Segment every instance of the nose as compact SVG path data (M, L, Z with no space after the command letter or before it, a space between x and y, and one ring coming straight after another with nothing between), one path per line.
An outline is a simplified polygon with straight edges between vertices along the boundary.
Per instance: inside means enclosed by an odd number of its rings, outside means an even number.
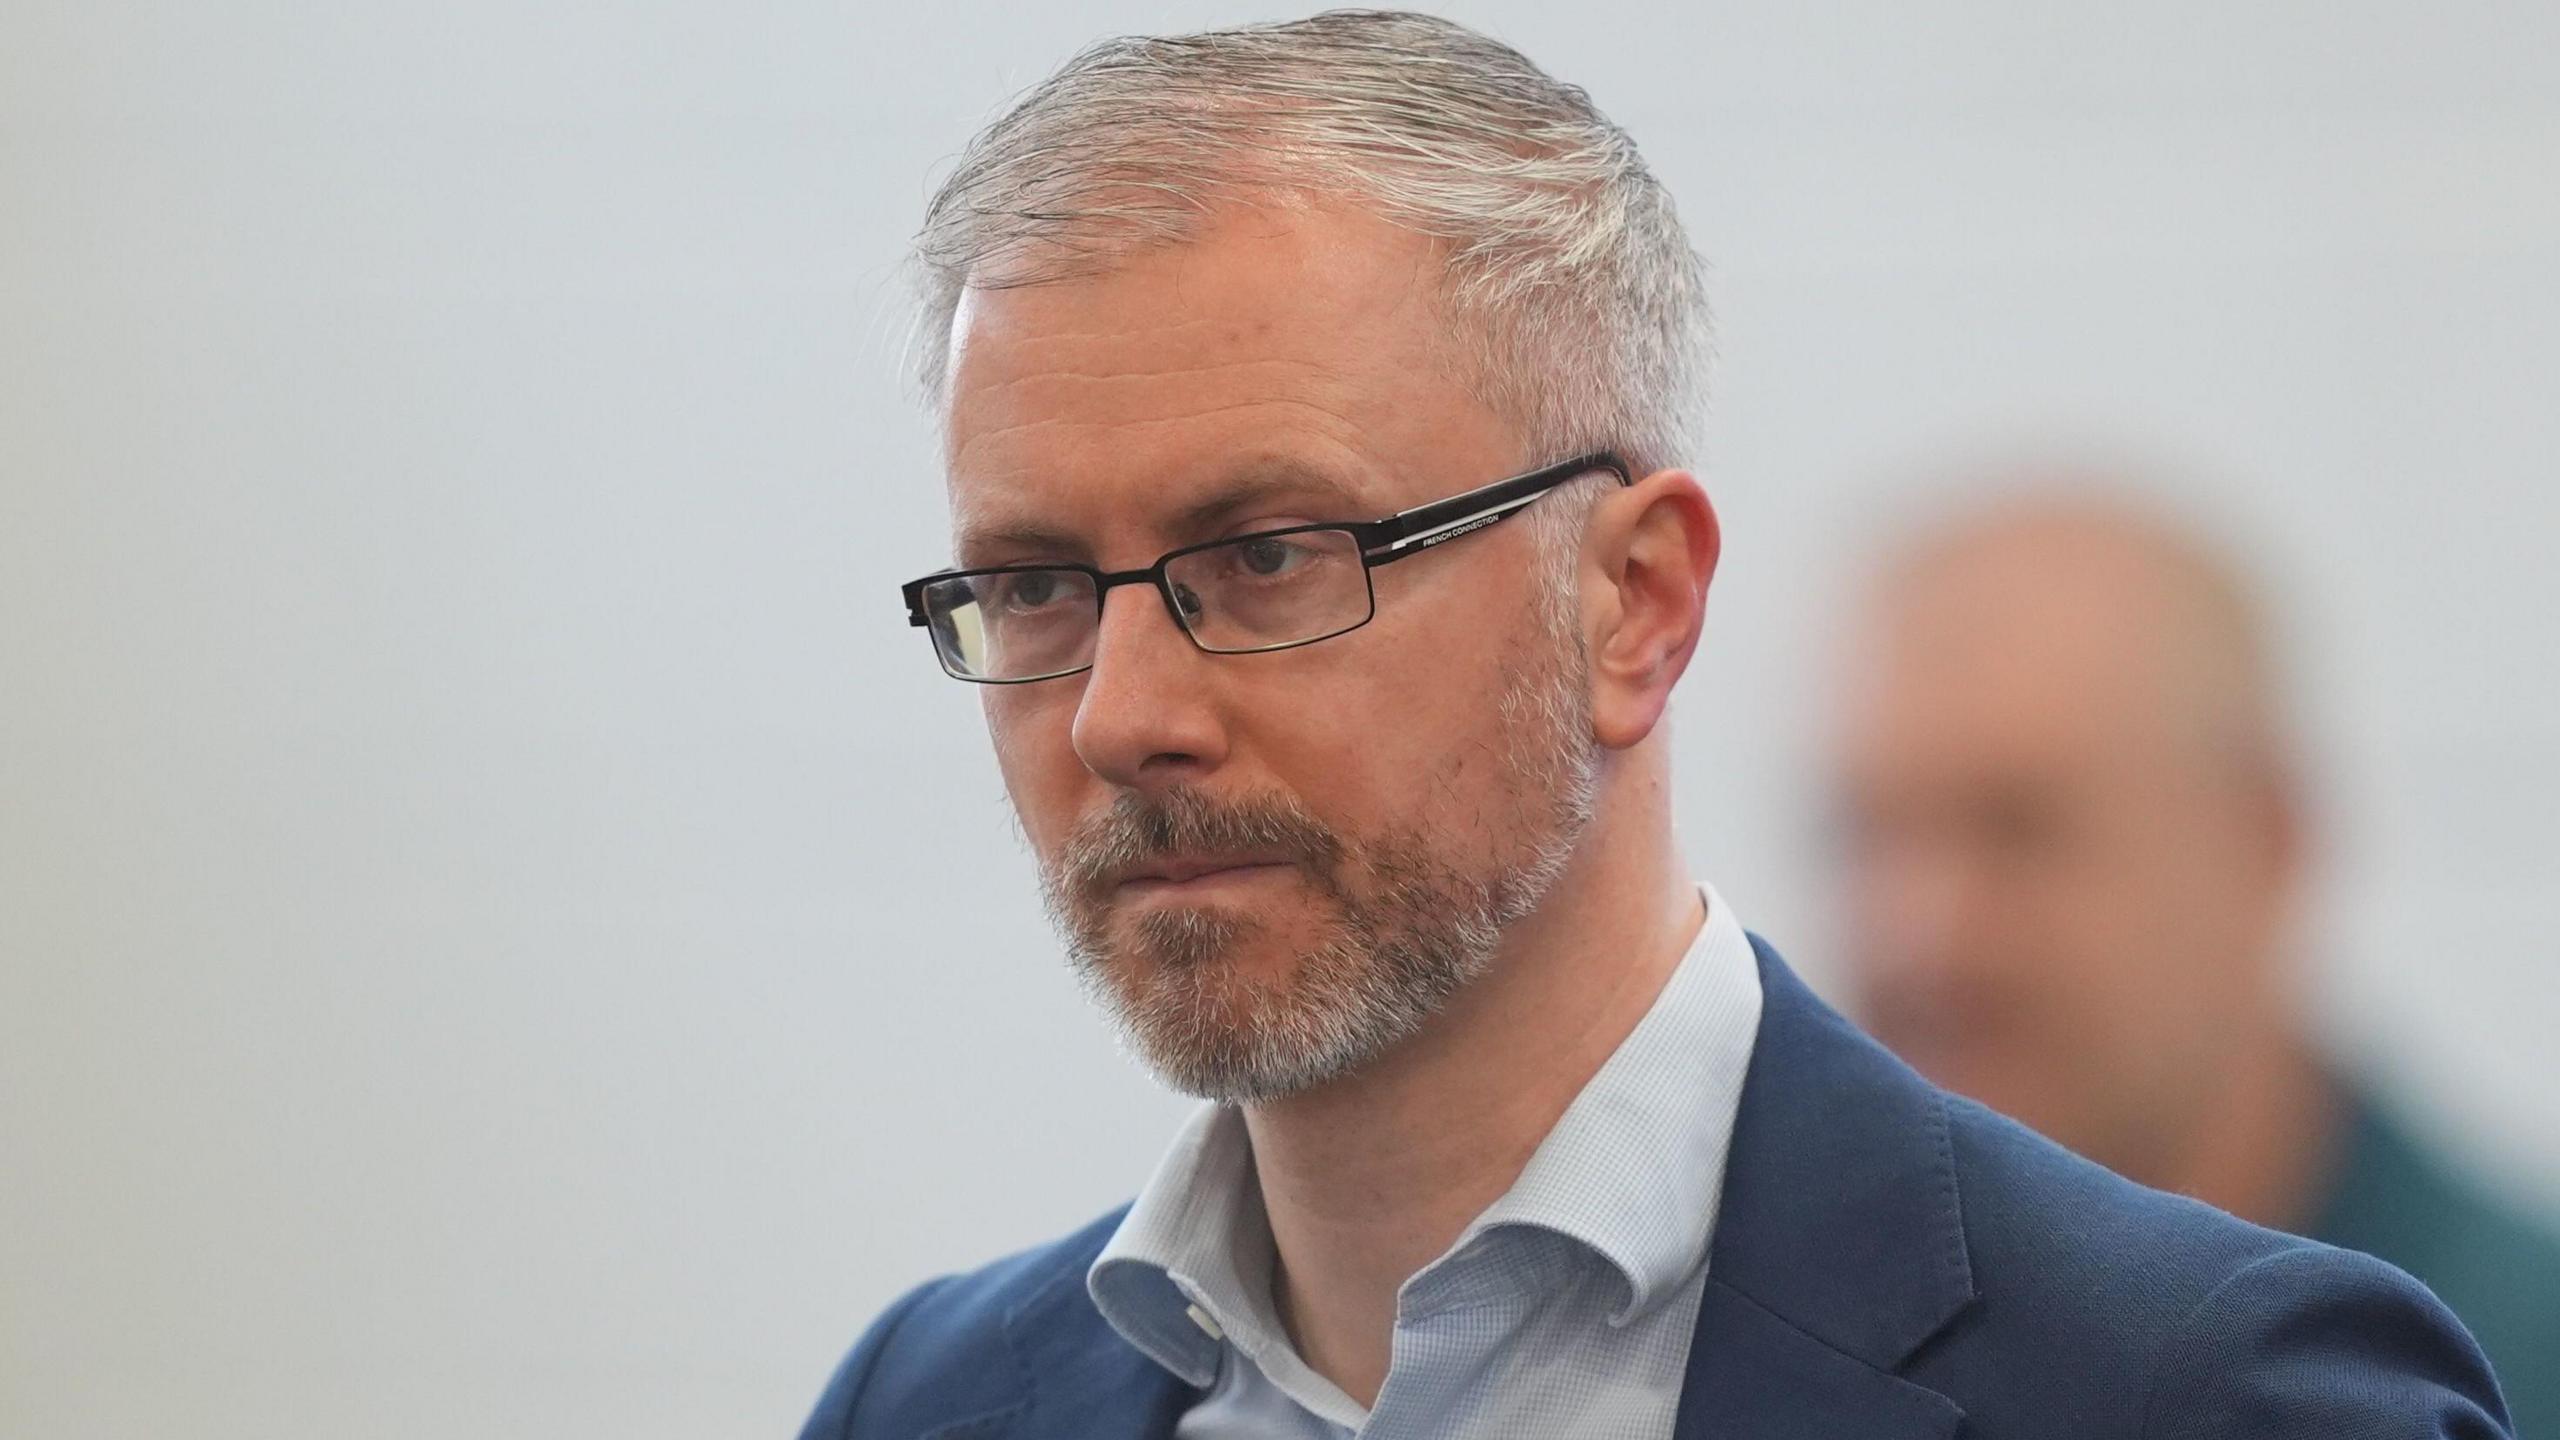
M1159 592L1141 584L1116 587L1104 599L1093 659L1073 721L1072 743L1081 761L1098 777L1131 789L1161 789L1195 781L1225 762L1229 742L1214 692L1216 658L1200 650L1174 621Z

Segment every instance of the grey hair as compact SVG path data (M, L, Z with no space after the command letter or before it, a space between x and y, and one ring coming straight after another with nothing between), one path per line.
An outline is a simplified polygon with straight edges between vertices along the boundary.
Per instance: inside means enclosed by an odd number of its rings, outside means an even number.
M1410 12L1350 11L1176 37L1123 37L1088 47L977 136L931 201L914 252L921 295L917 375L929 400L941 404L955 316L964 291L1051 283L1104 272L1118 255L1189 238L1216 207L1262 196L1350 196L1393 223L1441 241L1446 257L1444 304L1462 380L1548 459L1602 449L1621 452L1638 471L1694 462L1710 351L1703 269L1667 195L1625 132L1601 114L1583 89L1553 79L1517 51L1448 20Z

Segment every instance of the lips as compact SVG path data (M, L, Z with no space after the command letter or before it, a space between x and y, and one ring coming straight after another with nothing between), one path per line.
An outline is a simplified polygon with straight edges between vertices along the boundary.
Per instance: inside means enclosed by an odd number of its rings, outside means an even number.
M1218 874L1288 865L1294 862L1272 855L1228 855L1224 856L1178 856L1161 858L1130 867L1114 880L1115 887L1135 885L1176 885Z

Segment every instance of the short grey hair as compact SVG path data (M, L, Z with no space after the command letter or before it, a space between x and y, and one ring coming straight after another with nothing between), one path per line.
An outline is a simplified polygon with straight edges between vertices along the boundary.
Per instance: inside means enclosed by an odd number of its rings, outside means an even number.
M1445 246L1445 306L1462 380L1550 461L1597 449L1621 452L1638 470L1695 463L1710 346L1703 268L1666 193L1623 130L1603 116L1581 88L1555 80L1515 50L1446 19L1405 12L1333 11L1305 19L1173 37L1123 37L1088 47L977 136L931 201L915 250L921 299L917 374L929 400L941 404L955 316L964 291L1045 284L1104 272L1118 255L1188 238L1217 204L1272 193L1343 195Z

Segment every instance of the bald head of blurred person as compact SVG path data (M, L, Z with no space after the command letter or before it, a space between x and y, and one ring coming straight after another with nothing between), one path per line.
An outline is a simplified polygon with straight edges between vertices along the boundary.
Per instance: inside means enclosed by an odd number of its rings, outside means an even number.
M2005 501L1910 543L1883 571L1869 596L1844 694L1838 764L1856 998L1872 1031L1932 1079L2008 1114L2127 1176L2280 1228L2299 1228L2314 1205L2338 1103L2301 1025L2286 962L2288 929L2303 874L2305 827L2263 618L2234 569L2196 538L2154 516L2108 501L2050 496Z

